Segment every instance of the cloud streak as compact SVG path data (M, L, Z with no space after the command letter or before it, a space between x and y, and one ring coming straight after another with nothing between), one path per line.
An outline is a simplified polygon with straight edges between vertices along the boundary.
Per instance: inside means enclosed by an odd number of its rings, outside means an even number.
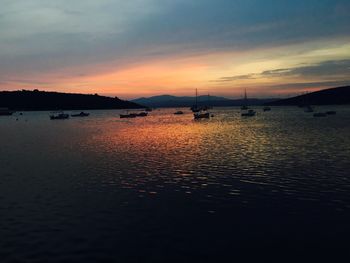
M295 77L307 78L312 77L324 78L329 77L329 78L340 77L348 77L350 74L350 60L338 60L334 61L327 61L312 65L303 66L292 68L285 68L269 70L264 71L260 73L254 73L242 75L223 77L220 78L214 81L216 82L231 82L241 80L246 80L268 78Z

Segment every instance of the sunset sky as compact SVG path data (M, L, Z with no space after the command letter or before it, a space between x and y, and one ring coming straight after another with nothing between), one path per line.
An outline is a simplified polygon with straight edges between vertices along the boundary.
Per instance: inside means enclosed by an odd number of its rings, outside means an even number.
M240 97L246 87L251 97L287 96L328 87L350 84L350 0L343 0L121 0L2 0L0 10L0 90L36 89L51 91L90 93L118 96L125 99L163 94L182 95L193 95L196 87L200 93L231 97Z

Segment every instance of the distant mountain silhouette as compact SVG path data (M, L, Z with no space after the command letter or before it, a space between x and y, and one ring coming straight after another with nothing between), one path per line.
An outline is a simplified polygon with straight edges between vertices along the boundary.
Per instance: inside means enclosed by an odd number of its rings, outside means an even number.
M156 96L145 98L144 97L132 100L133 102L144 105L148 107L192 107L195 103L195 97L185 96L180 97L168 95L159 95L161 96ZM239 106L244 103L243 99L239 99L235 100L222 97L210 96L209 99L207 95L204 96L198 96L198 105L201 106ZM247 101L249 105L261 105L268 102L274 101L277 99L254 99L252 98Z
M85 110L94 109L122 109L141 108L144 107L136 103L122 100L116 97L114 98L96 95L75 94L54 92L48 92L35 90L33 91L23 90L21 91L4 91L0 92L0 107L6 107L13 110L74 110L87 109Z
M286 99L284 99L272 102L266 104L274 106L291 105L333 105L350 104L350 85L341 87L326 89L306 94Z

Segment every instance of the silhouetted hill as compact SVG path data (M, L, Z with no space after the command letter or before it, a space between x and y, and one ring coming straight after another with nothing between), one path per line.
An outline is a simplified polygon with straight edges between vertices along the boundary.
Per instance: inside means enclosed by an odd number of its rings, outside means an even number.
M189 107L195 104L195 97L185 96L180 97L176 96L166 95L161 95L159 96L155 96L147 98L140 98L132 100L133 102L141 104L150 107ZM212 104L218 101L223 101L227 100L226 98L218 97L211 96L208 101L208 96L198 96L197 100L199 105L205 105Z
M140 98L132 100L133 102L144 105L150 107L192 107L195 103L195 97L186 96L180 97L168 95L160 95L162 96L157 96L146 98ZM198 105L201 106L205 105L210 106L239 106L245 103L244 102L243 99L239 99L235 100L222 97L210 96L208 99L208 96L198 96ZM261 105L268 102L276 100L277 99L248 99L248 105Z
M267 104L275 106L284 105L304 105L308 104L313 105L330 105L350 104L350 86L341 87L326 89L310 93L294 97L280 100L272 102Z
M33 91L21 90L23 91L4 91L0 92L0 107L6 107L13 110L60 110L101 109L120 109L143 108L139 104L132 102L121 100L116 97L114 98L96 95L74 94L67 93L49 92L35 90Z

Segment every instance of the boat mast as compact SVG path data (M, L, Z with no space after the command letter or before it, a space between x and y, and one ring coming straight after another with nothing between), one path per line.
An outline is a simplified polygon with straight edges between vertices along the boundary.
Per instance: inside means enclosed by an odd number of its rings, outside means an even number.
M247 106L247 94L246 89L245 87L244 100L245 106Z
M196 101L195 105L197 109L198 106L197 105L197 98L198 92L196 87L196 96L195 99L196 97L195 103Z

